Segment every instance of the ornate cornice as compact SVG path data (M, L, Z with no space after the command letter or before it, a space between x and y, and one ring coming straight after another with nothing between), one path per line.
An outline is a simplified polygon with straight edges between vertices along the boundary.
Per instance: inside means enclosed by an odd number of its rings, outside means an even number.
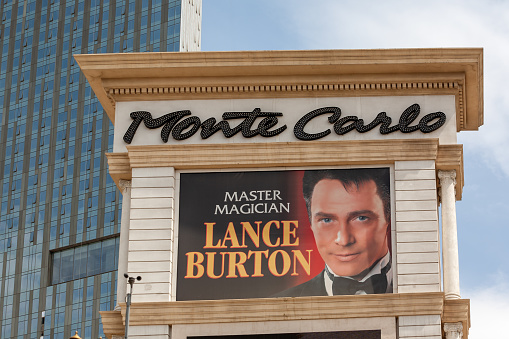
M117 184L119 179L130 180L132 168L141 167L173 167L178 170L186 169L256 168L283 167L333 166L391 164L400 161L434 160L438 170L454 170L458 173L456 191L456 200L461 200L463 181L463 158L462 145L439 145L438 139L392 139L390 140L330 141L266 143L234 144L193 144L171 145L127 146L128 153L107 153L110 174Z
M284 93L317 92L326 91L339 92L349 92L356 91L377 93L374 91L422 90L423 92L434 91L438 89L445 90L450 90L455 94L462 85L458 82L412 82L402 81L400 82L377 82L337 83L295 84L284 83L269 85L265 85L262 83L254 85L204 86L167 86L137 87L129 86L128 84L105 88L109 96L113 99L121 99L136 100L142 96L163 96L172 97L178 94L183 95L206 95L223 93L230 95L233 93L249 93L251 97L252 93L272 92L274 96L278 92Z
M462 328L463 338L468 338L469 329L471 324L470 321L470 299L448 299L444 300L444 305L442 321L443 324L450 323L452 324L457 323L462 324Z
M458 131L465 129L464 118L462 91L464 81L437 81L431 82L393 81L372 81L344 83L340 82L328 83L317 81L316 83L292 84L288 82L269 85L261 83L253 85L246 85L240 84L225 86L220 85L212 86L172 86L132 87L130 83L113 87L105 87L106 92L112 106L115 107L115 102L120 101L182 100L215 99L235 99L284 97L339 97L362 96L386 96L409 95L438 95L451 94L457 97L456 107Z
M153 302L132 303L130 310L130 324L135 326L152 325L197 324L251 322L304 320L325 319L337 319L436 315L440 315L444 322L461 322L464 329L463 333L468 333L469 324L469 300L457 300L453 303L448 300L444 300L444 293L416 293L318 297L279 298L197 301ZM121 311L101 312L103 322L104 332L109 336L123 333L123 321L125 321L125 303L120 303Z
M91 55L79 55L75 57L110 119L114 122L115 106L116 101L174 100L191 99L303 97L354 96L443 95L456 95L457 130L476 130L483 122L483 49L400 49L395 50L345 50L289 51L223 52L107 54Z

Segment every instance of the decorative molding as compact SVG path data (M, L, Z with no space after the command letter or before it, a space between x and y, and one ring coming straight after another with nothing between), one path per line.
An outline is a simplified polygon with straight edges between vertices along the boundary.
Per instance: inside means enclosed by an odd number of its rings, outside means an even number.
M118 85L114 88L104 88L111 104L114 108L117 101L186 100L235 98L239 99L243 98L288 97L308 97L312 96L331 97L370 96L415 95L451 94L457 96L459 101L463 102L461 89L463 84L457 81L414 82L408 81L399 81L397 82L376 82L326 83L320 82L316 83L296 84L281 83L270 85L259 83L254 85L210 86L190 86L150 87L138 88L132 87L132 83L127 83L123 86ZM457 105L457 122L458 130L465 129L463 105Z
M179 145L127 146L130 165L132 167L152 167L171 166L177 169L242 168L280 167L295 166L313 166L371 164L385 164L400 160L422 160L437 159L438 139L399 139L401 140L353 141L266 143L203 145L196 144Z
M118 182L118 184L123 195L124 193L125 195L126 190L130 190L131 188L132 182L129 180L120 179Z
M389 164L399 161L435 160L437 170L454 170L458 173L456 189L456 199L461 200L463 181L463 158L462 145L438 145L438 139L416 139L394 140L335 141L298 142L280 143L222 144L209 144L203 145L193 144L171 145L127 146L128 153L107 153L110 174L117 184L119 179L131 180L131 169L135 167L173 167L178 170L183 169L257 168L271 167L306 166L328 166L382 164Z
M296 84L280 83L272 85L260 83L253 85L245 85L241 84L232 86L185 86L163 87L150 87L136 88L132 87L132 81L122 86L118 84L116 88L105 88L109 101L114 109L116 101L142 101L165 100L194 100L236 98L234 99L289 97L342 97L365 96L389 96L412 95L455 95L459 102L463 102L462 91L463 83L454 79L450 81L421 82L409 81L381 82L329 83L318 82L318 83ZM463 105L457 105L457 131L465 129Z
M456 170L452 169L453 170L438 170L437 173L438 181L436 186L441 187L448 184L448 183L452 183L452 184L454 188L454 195L456 196L458 195L456 187L457 185L456 174ZM440 202L442 202L442 190L438 188L439 199L440 197Z
M444 326L445 338L446 339L462 339L463 337L463 326L461 322L457 322L459 323L444 323L443 328Z
M112 178L116 184L119 190L123 193L123 189L120 184L120 180L126 180L130 181L132 178L129 160L127 153L106 153L108 161L109 170L109 174Z
M463 336L465 339L469 337L468 336L470 325L470 299L451 299L447 300L444 300L444 306L442 319L442 323L456 323L460 322L463 327Z
M470 308L470 299L451 299L445 300L444 309L444 314L443 321L451 323L461 321L467 321L469 326L470 322L469 312Z
M456 96L458 130L476 130L483 122L483 49L418 49L286 51L159 53L75 55L77 61L110 119L114 122L115 106L116 101L126 101L237 98L311 97L344 96L384 96L437 94Z
M456 171L454 170L449 170L445 171L443 170L439 170L437 173L438 178L440 179L440 183L442 184L442 182L446 184L452 183L453 186L456 186L457 183L456 178Z
M102 319L103 329L105 334L107 338L114 338L118 336L124 339L125 335L125 326L121 311L99 311ZM125 303L123 304L124 308L125 308Z
M357 318L388 317L442 314L443 308L443 292L435 293L389 294L374 294L370 295L285 298L266 298L196 301L188 301L141 303L132 304L130 310L130 325L169 324L193 324L268 321ZM125 304L121 303L123 320L125 317Z
M469 299L445 300L442 291L432 293L413 293L343 296L285 298L268 298L225 300L158 302L132 303L130 310L130 325L136 326L153 325L196 324L250 322L332 319L411 316L430 315L440 315L443 323L452 322L461 324L466 339L470 325ZM120 303L121 311L106 311L100 312L102 319L104 331L107 336L124 334L125 303Z
M214 86L191 86L149 87L139 88L118 86L115 88L104 88L109 96L114 100L126 95L132 95L136 96L145 95L183 94L218 93L224 93L229 95L235 93L284 92L338 91L358 91L381 90L427 89L431 90L442 89L449 89L458 90L461 85L457 82L390 82L386 83L378 82L364 82L360 83L336 83L332 84L328 83L290 85L281 83L274 85L265 85L261 83L256 85ZM138 101L136 97L130 100Z
M454 144L452 145L439 145L438 152L436 162L436 168L443 171L455 171L456 175L456 183L455 188L456 196L456 200L461 200L464 181L463 158L463 145L459 144ZM437 180L437 187L440 187L440 180Z

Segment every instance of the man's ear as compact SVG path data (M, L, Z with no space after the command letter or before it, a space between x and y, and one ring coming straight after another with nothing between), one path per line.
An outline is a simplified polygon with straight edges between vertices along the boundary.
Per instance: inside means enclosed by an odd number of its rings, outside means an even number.
M386 236L387 246L389 250L390 252L392 247L391 242L391 224L390 219L387 223L386 228Z

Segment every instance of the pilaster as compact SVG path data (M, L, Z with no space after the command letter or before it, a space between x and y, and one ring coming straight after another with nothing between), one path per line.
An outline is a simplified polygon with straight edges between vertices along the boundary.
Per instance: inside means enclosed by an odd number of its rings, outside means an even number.
M119 251L117 277L117 299L115 309L120 310L119 302L124 301L127 291L127 282L123 275L128 272L128 257L129 239L130 217L131 187L131 180L119 180L119 184L123 196L122 205L121 226L119 244Z
M438 177L440 181L441 190L442 214L442 241L444 289L446 299L460 299L459 274L459 263L458 246L457 231L456 210L455 199L456 171L438 171Z
M175 171L173 167L158 167L156 168L132 168L132 189L130 219L128 270L130 276L142 276L142 281L136 284L132 302L156 302L169 301L171 292L172 252L174 206Z
M463 326L461 322L457 322L459 323L445 323L444 325L445 339L462 339L463 337Z

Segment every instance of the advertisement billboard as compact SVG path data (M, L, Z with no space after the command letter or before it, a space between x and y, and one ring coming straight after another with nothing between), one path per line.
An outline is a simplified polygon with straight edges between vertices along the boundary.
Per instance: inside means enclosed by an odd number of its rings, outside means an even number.
M390 168L356 168L351 169L297 170L189 173L180 173L180 186L178 232L177 300L203 300L278 297L392 293L390 197Z

